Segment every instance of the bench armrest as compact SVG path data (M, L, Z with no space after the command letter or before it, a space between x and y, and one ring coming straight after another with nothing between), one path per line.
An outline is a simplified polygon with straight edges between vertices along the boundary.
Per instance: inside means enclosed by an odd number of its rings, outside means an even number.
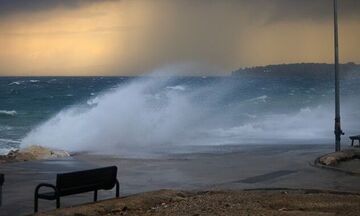
M40 183L40 184L36 186L35 190L34 199L34 212L36 213L38 210L38 204L39 192L40 188L44 187L51 188L54 190L55 195L57 203L57 208L61 207L60 206L60 200L58 196L58 191L57 187L51 184L45 183Z
M54 189L54 190L57 195L58 190L57 190L56 186L55 186L51 184L45 183L41 183L38 185L37 186L35 190L35 194L37 195L40 188L42 187L46 187Z

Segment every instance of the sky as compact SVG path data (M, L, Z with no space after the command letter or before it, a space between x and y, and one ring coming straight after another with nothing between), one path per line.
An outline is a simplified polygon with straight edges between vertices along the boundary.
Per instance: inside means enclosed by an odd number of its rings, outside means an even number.
M70 76L115 75L138 75L160 70L191 74L227 74L241 67L246 67L273 64L307 62L333 62L333 17L332 0L152 0L4 0L0 0L0 76L56 76L61 75ZM341 62L360 62L360 0L339 0L340 56Z

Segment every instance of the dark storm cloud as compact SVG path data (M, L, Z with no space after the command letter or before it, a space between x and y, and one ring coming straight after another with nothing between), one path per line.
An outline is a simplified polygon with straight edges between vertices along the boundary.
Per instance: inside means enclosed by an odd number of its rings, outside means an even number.
M333 17L333 0L274 0L270 1L266 0L254 0L260 3L267 5L271 12L269 19L270 22L283 21L300 20L309 19L307 20L322 21ZM339 0L338 3L340 18L346 18L344 19L355 18L360 18L360 0Z
M316 21L321 21L330 18L332 15L332 8L333 0L167 0L164 2L181 2L189 5L202 7L206 5L229 3L240 10L245 8L254 14L254 20L259 16L261 20L265 14L267 18L266 21L269 22L310 19ZM4 17L10 15L23 12L37 12L61 7L69 9L76 9L85 5L104 2L107 1L121 1L119 0L0 0L0 16ZM340 12L343 18L360 18L360 0L338 0ZM153 0L155 4L161 2L161 0Z
M250 0L242 0L245 6L249 8L250 11L254 11L256 16L267 15L267 22L292 21L305 20L322 21L331 18L333 14L333 0ZM346 19L353 18L360 18L360 0L338 0L339 12L341 17Z
M252 14L253 19L266 20L266 22L293 21L309 20L318 21L322 21L333 17L333 0L221 0L179 0L185 2L194 7L203 7L204 5L231 4L234 8L238 8L241 11L246 10ZM360 19L360 0L338 0L339 14L340 12L341 17L346 19L353 18Z
M60 7L70 9L76 9L83 6L91 4L112 1L119 1L117 0L0 0L0 16L4 17L15 14L25 12L36 12L49 10L54 9Z

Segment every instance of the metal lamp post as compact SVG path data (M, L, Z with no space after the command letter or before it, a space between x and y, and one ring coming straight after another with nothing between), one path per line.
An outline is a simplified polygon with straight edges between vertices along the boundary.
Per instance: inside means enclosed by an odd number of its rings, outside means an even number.
M341 149L341 135L345 135L344 134L341 128L340 107L340 91L339 70L339 57L338 36L338 32L337 5L337 0L334 0L334 37L335 57L335 131L334 129L335 137L335 151L340 151Z

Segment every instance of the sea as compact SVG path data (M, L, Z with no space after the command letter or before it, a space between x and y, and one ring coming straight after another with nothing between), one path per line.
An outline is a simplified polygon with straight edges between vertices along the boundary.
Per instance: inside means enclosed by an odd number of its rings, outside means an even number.
M283 77L229 76L188 77L180 76L141 76L139 77L0 77L0 154L6 154L12 149L23 148L32 145L37 145L74 152L82 151L110 153L114 154L128 152L149 152L153 149L178 149L194 146L257 145L274 144L284 145L299 144L334 144L334 80L296 76ZM348 136L360 134L360 78L349 77L341 80L341 106L342 128L346 134L342 140L345 145L349 143Z

